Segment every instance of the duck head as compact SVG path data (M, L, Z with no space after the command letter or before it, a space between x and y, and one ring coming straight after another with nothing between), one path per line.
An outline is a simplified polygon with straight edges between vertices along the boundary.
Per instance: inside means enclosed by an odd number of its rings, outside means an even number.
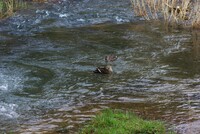
M117 56L115 55L108 55L106 56L105 57L105 61L108 62L112 62L116 60L117 58Z

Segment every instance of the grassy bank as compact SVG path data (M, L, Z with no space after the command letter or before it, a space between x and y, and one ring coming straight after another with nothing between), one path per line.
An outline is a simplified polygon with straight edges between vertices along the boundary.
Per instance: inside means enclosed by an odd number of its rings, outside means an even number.
M154 0L131 0L134 10L134 11L137 15L142 16L146 19L149 20L154 19L158 19L158 17L161 13L161 15L167 23L168 24L172 25L176 24L186 27L200 28L200 1L198 0Z
M166 130L164 125L162 122L156 121L144 120L131 113L127 112L126 113L121 111L117 110L114 111L109 109L110 110L105 110L94 118L92 121L81 130L80 134L136 134L140 133L141 134L165 134L166 132Z

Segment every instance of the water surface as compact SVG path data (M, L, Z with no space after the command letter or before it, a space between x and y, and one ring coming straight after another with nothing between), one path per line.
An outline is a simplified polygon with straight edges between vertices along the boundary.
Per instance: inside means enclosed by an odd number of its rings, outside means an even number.
M200 53L199 32L179 29L166 29L164 25L158 22L149 23L144 21L134 22L127 21L129 16L124 18L120 21L110 12L103 17L91 16L81 13L78 19L84 16L90 18L95 18L96 23L80 20L81 24L76 20L77 14L71 17L71 21L65 19L66 26L59 25L63 18L55 20L55 8L51 7L49 10L45 10L41 13L39 9L36 13L41 14L49 11L50 16L44 19L45 15L41 15L39 19L44 22L36 24L30 21L30 25L25 24L21 32L19 29L15 31L15 24L8 22L14 18L18 24L18 19L14 17L7 20L8 24L3 22L1 27L0 54L0 132L33 133L75 133L85 122L89 120L99 111L105 108L115 108L133 111L145 118L150 119L156 119L165 121L180 133L198 133L199 129L200 107L199 102L200 96L199 92L200 86ZM93 74L92 71L98 66L106 65L104 60L104 56L110 54L114 54L119 57L117 61L110 63L113 67L114 73L110 75L103 75ZM69 11L73 14L86 9L81 7L89 6L88 2L95 2L94 1L77 1L70 3L81 9ZM97 7L104 7L103 2L97 2ZM69 8L59 9L64 12ZM116 12L120 12L124 8L120 8ZM89 7L93 10L97 10L94 8ZM114 10L114 7L108 10ZM39 27L39 31L35 30Z

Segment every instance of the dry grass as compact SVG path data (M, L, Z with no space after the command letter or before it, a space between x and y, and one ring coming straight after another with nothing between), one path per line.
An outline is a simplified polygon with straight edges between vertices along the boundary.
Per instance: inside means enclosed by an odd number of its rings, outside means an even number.
M47 2L47 0L31 0L34 2Z
M0 18L2 18L12 15L15 10L26 7L26 2L23 0L0 0Z
M191 26L195 28L200 28L200 0L131 0L132 5L135 13L140 16L142 16L146 19L148 20L153 19L158 19L158 14L162 14L163 18L165 19L168 24L175 24L182 25L186 27L191 27Z
M27 6L27 2L46 2L49 0L0 0L0 19L3 18L10 16L17 10L22 8L26 8Z

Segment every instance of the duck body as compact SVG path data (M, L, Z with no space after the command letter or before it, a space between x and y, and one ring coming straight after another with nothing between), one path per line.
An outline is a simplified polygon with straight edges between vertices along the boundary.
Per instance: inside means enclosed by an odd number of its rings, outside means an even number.
M93 71L94 73L105 74L111 74L113 71L111 66L109 65L108 65L104 67L97 67L95 71Z

